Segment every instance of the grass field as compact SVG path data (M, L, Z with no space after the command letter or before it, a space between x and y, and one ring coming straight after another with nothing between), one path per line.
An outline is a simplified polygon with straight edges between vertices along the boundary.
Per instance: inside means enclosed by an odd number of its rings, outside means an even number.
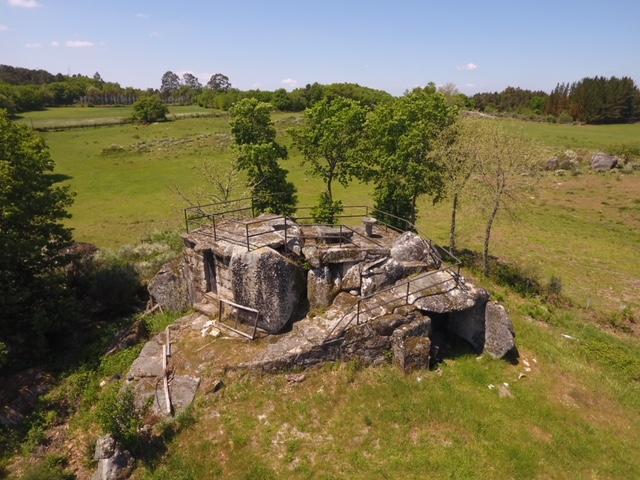
M639 173L583 174L575 176L545 175L529 202L514 217L501 217L494 233L493 254L525 275L539 277L544 284L553 275L561 278L567 301L556 305L536 296L520 295L510 285L466 271L507 306L515 325L522 362L518 366L465 354L445 361L438 372L420 372L405 376L390 366L363 369L356 363L329 365L307 372L307 379L299 384L288 384L285 375L255 376L228 374L221 394L200 394L188 425L171 440L164 456L139 467L134 478L157 479L237 478L242 479L291 478L295 479L496 478L640 478L640 346L637 314L640 307L640 177ZM71 221L78 239L113 248L133 242L152 230L181 228L183 201L173 190L176 186L189 193L202 184L199 165L207 160L222 169L233 160L226 117L183 120L147 126L125 125L44 133L60 173L77 193ZM521 128L554 150L606 151L611 145L638 143L640 125L584 127L505 121L510 128ZM434 207L426 200L421 203L419 227L440 243L447 241L449 206L446 202ZM468 200L460 215L460 246L477 252L481 246L483 222ZM298 155L294 151L284 164L298 189L301 204L313 203L322 186L304 173ZM71 423L72 446L67 450L89 447L97 435L89 407ZM349 204L369 203L367 185L354 184L336 194ZM285 129L298 123L300 115L279 113L274 116L282 141L290 143ZM126 371L128 363L123 361L119 371L100 368L91 373L95 390L101 379ZM494 385L509 383L513 398L500 398ZM133 358L136 351L122 351L122 358Z
M22 114L18 117L18 122L23 123L37 129L48 129L67 128L81 126L88 126L121 123L131 117L133 110L133 106L116 106L112 107L63 107L51 108L40 111L27 112ZM213 111L193 105L187 106L169 106L169 118L179 118L186 115L201 114L211 114Z

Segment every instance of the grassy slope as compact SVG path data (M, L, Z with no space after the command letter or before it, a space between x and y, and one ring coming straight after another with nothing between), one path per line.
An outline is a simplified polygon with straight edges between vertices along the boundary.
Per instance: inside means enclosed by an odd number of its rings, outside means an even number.
M496 230L494 253L502 259L537 270L542 276L559 275L576 307L556 308L516 294L484 278L479 281L506 304L513 317L522 356L533 367L524 379L517 380L525 368L465 355L445 363L440 374L426 371L404 377L391 367L360 370L354 363L328 367L308 372L306 381L292 387L283 376L248 377L230 376L221 395L201 395L195 410L197 422L174 439L160 465L145 465L136 475L143 478L423 478L430 475L453 478L634 478L640 476L640 452L635 447L640 440L640 341L620 333L607 333L587 321L594 315L608 315L625 303L638 307L640 199L640 176L615 174L602 176L546 177L530 205L520 213L520 223L502 218ZM152 229L177 226L180 222L179 200L168 188L175 183L186 189L200 178L194 167L207 157L222 165L230 163L226 121L219 118L182 121L146 127L122 126L45 134L61 173L70 175L72 188L78 192L72 221L79 239L113 247L131 241ZM577 137L577 127L531 124L531 133L554 146L596 149L632 140L640 126L622 126L624 139L598 141L600 126L588 137ZM204 133L221 134L143 154L101 155L100 150L112 144L129 145L144 139L192 137ZM447 240L448 205L432 207L422 202L421 227L441 243ZM295 155L286 162L304 205L312 201L321 187L315 179L306 178ZM482 226L474 209L463 211L461 234L462 246L478 249ZM350 203L367 202L367 187L356 184L338 194ZM515 398L500 398L488 384L510 383ZM281 113L276 116L280 128L294 124L296 116ZM579 144L563 143L575 135Z

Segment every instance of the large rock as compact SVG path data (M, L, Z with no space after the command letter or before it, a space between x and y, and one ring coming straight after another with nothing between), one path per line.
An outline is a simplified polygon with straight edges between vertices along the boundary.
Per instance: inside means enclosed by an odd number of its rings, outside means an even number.
M92 480L124 480L128 479L132 472L136 462L128 451L116 448L113 453L113 455L107 458L103 458L99 459L96 471L92 477Z
M485 315L485 334L484 351L495 358L502 358L516 349L514 328L510 318L503 306L494 302L488 302L486 306Z
M429 243L416 234L412 232L407 231L395 240L390 252L392 259L401 262L423 262L431 266L439 266L440 262L439 258L436 252L430 247Z
M307 278L307 295L309 302L309 307L312 309L328 307L341 289L341 282L339 277L330 266L327 265L309 270Z
M516 351L515 335L512 323L504 307L494 302L490 301L476 304L473 308L452 314L448 325L449 331L468 341L477 353L486 353L495 358L502 358Z
M439 270L423 275L412 281L410 287L409 302L426 313L444 313L461 311L469 309L478 304L485 304L490 295L483 289L478 287L447 270Z
M546 170L556 170L560 168L560 162L559 158L555 157L554 157L550 159L549 159L546 164Z
M231 257L230 264L232 289L235 302L258 310L260 314L258 323L259 327L271 333L277 333L290 321L302 298L305 284L304 271L301 266L269 247L264 247L250 252L241 252L235 251ZM252 321L253 315L241 315L241 318Z
M429 364L431 346L431 342L429 337L431 328L431 321L429 317L424 316L409 323L401 326L394 331L391 337L391 341L394 358L394 363L405 372L421 368L428 368Z
M148 288L149 293L154 303L159 305L164 311L179 312L187 310L191 305L191 298L187 278L184 268L185 264L182 258L166 263L149 283Z
M592 169L598 171L607 171L622 165L618 157L605 154L605 153L600 152L592 155L591 166Z

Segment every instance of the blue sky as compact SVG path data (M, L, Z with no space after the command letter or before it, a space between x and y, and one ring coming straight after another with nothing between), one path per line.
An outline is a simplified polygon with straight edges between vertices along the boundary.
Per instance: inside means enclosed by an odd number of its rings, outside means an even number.
M193 72L204 80L212 73L224 72L238 88L291 88L313 82L355 82L399 94L407 88L428 83L454 83L465 93L501 89L511 84L525 88L549 90L559 81L570 81L593 75L628 75L640 82L640 0L472 1L366 1L362 0L280 1L158 1L0 0L0 63L44 69L54 72L91 74L98 70L104 79L138 87L158 87L163 71Z

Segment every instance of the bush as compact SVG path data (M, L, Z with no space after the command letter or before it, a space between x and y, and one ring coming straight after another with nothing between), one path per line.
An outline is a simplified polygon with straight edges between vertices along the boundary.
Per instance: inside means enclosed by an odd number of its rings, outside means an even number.
M636 159L640 159L640 146L627 144L619 144L609 148L609 153L617 156L621 158L626 162L628 162Z
M168 111L168 107L164 104L159 96L155 95L151 96L146 96L141 98L134 103L132 119L135 121L143 123L148 123L160 121L165 121Z
M564 111L559 114L557 118L557 122L562 124L566 124L574 122L572 117L568 112Z
M130 450L135 450L140 441L141 429L143 425L143 411L137 408L135 404L133 390L129 387L122 389L118 383L108 386L98 405L96 415L97 421L105 433L109 434L126 449Z
M335 224L337 217L343 210L343 205L341 201L331 201L327 193L323 192L320 196L318 204L312 208L311 212L314 222L318 223Z

